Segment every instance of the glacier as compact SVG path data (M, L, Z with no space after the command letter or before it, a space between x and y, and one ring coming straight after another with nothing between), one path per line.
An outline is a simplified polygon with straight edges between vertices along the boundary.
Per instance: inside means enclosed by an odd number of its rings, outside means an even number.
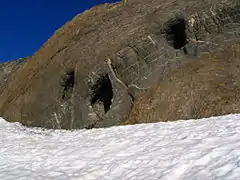
M29 128L17 123L10 123L0 117L0 179L3 180L69 180L93 180L97 179L108 180L131 180L133 179L142 180L235 180L240 179L240 114L231 114L229 115L193 120L144 124L85 130L50 130L38 128Z

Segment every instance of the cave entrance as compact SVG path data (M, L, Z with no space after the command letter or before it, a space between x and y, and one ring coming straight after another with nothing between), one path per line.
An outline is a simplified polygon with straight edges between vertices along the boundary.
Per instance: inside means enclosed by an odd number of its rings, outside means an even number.
M63 90L62 99L66 99L73 91L75 80L75 74L74 70L70 70L66 72L62 79L61 85L63 88Z
M185 20L183 19L173 19L169 24L166 31L166 37L168 42L173 48L178 49L182 48L183 47L187 44L186 24Z
M108 74L104 74L106 75L101 76L97 81L92 88L92 97L90 101L91 105L93 106L96 104L98 104L102 110L104 110L104 113L106 113L110 110L112 102L113 96L113 91L112 84L111 82Z

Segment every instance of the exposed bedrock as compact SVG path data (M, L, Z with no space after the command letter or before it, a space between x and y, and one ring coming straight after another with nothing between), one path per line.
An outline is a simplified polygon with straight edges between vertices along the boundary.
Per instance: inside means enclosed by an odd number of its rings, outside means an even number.
M38 126L48 128L61 128L68 129L83 128L106 127L114 125L152 122L205 117L230 113L240 112L239 93L240 81L239 77L240 57L239 49L240 25L240 5L238 0L204 0L200 3L196 0L184 0L180 1L170 0L131 0L126 4L120 3L100 5L89 10L77 16L61 28L21 67L19 71L0 91L0 115L10 121L17 121L29 126Z

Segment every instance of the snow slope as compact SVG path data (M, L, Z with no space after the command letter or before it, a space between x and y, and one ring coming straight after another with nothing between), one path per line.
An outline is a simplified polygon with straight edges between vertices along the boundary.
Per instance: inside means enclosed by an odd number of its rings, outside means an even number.
M213 179L220 180L235 180L240 179L240 115L229 115L225 116L198 120L181 121L164 123L146 124L130 126L115 127L104 129L82 130L71 131L57 130L46 130L34 128L27 128L17 123L9 123L0 118L0 179L3 180L35 180L40 179L49 180L90 179L88 180L96 179L100 180L109 179L119 180L123 179L152 180L208 180Z

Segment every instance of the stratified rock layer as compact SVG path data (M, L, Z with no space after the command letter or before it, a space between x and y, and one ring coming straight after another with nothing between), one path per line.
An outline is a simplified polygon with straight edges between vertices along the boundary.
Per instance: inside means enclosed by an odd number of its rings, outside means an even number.
M240 55L239 51L240 27L240 1L232 0L223 1L217 0L204 0L200 3L196 0L184 0L180 1L170 0L132 0L125 4L121 3L107 4L95 7L77 16L57 31L20 69L14 76L11 81L1 88L0 101L0 116L12 121L17 121L29 126L39 126L49 128L63 128L67 129L80 128L106 127L118 124L151 122L204 117L229 113L240 112L239 105L239 65Z

